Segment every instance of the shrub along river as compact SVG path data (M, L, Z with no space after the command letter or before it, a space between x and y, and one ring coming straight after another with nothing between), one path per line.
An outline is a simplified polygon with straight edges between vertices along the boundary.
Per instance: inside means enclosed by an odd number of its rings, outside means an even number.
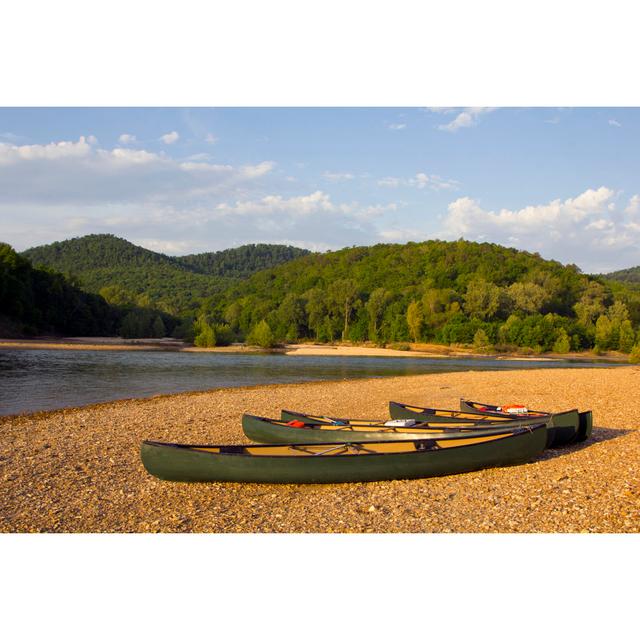
M474 370L498 370L569 367L574 368L624 366L616 363L558 360L521 360L515 361L487 358L429 358L342 356L289 356L277 354L227 354L194 352L138 351L16 350L0 350L0 415L55 409L123 399L225 387L405 375Z

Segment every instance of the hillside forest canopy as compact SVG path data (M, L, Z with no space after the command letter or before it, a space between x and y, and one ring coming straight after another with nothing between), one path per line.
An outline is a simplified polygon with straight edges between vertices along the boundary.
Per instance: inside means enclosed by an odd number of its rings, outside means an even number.
M7 321L36 332L48 326L63 334L117 334L129 337L172 335L207 347L241 340L267 347L284 342L308 341L333 342L338 340L381 344L419 342L473 345L477 350L516 349L533 353L585 350L631 352L640 340L640 285L626 279L582 274L576 266L543 259L539 255L487 243L430 240L422 243L384 244L319 253L278 245L250 245L231 250L175 258L143 249L116 237L95 235L31 249L19 256L7 245L3 245L0 272L0 311ZM42 278L58 282L57 289L44 302ZM60 309L59 318L43 308ZM83 302L74 306L69 299L74 296Z

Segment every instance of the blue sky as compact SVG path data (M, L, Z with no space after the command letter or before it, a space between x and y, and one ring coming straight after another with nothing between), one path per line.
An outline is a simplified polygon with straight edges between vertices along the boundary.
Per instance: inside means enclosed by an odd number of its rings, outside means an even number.
M459 108L443 109L391 108L1 108L0 117L0 239L19 249L90 233L112 233L149 248L171 254L202 252L253 242L287 243L319 250L382 242L420 241L428 238L484 240L535 251L548 258L575 263L588 273L640 265L640 108Z

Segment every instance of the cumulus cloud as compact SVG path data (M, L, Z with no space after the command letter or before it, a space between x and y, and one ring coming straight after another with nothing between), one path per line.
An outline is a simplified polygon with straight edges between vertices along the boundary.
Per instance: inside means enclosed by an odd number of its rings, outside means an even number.
M388 128L392 130L401 130L405 129L407 125L404 123L393 123L388 125Z
M378 186L394 188L404 186L413 187L419 189L423 189L428 188L436 191L443 190L454 190L458 188L458 182L454 180L445 179L438 175L434 174L429 175L423 172L417 172L414 177L407 178L403 178L388 176L377 181Z
M137 141L136 136L131 134L125 133L124 133L119 136L118 140L120 144L132 144L136 142Z
M640 213L640 195L636 194L631 197L627 206L624 211L627 214L631 216L635 216Z
M63 141L40 145L16 145L0 143L0 202L58 204L64 203L103 204L158 202L181 202L215 196L225 197L238 193L273 170L274 162L265 161L252 165L234 166L203 161L178 161L162 153L156 153L145 150L122 147L107 149L90 144L90 138L82 136L76 141Z
M621 123L614 119L610 119L609 118L608 123L611 126L618 127L622 127Z
M218 140L218 138L212 134L211 133L207 133L205 140L208 144L215 144Z
M589 189L574 197L563 200L557 199L545 204L531 205L517 210L503 209L496 211L484 209L475 199L467 197L460 198L451 203L443 220L443 236L451 238L462 237L471 240L494 242L533 252L538 252L545 257L580 265L585 271L604 272L635 264L640 264L640 226L633 218L640 205L640 200L636 195L630 200L624 215L617 214L610 206L616 195L612 189L603 186L597 189Z
M0 143L0 223L3 239L20 249L88 233L114 233L153 249L176 253L202 251L253 242L286 242L319 248L336 248L350 244L369 244L380 241L379 224L385 215L394 213L397 205L335 201L327 192L316 190L301 194L281 194L273 190L273 182L290 185L274 171L275 163L269 160L240 166L211 162L207 155L198 155L179 161L166 154L122 146L109 149L90 144L88 136L74 141L63 141L40 145L16 145Z
M438 129L450 132L455 132L460 129L475 126L481 116L494 110L494 107L472 107L462 109L453 120L445 124L438 125Z
M172 131L172 132L162 135L159 139L166 144L170 145L174 143L178 140L180 136L179 135L176 131Z

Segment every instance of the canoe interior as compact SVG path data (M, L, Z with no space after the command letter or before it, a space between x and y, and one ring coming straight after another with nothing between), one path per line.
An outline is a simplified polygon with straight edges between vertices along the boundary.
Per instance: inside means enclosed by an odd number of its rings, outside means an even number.
M549 415L549 413L536 410L528 410L526 414L509 414L501 410L500 406L476 402L474 401L460 399L461 409L467 407L468 407L475 411L482 413L491 412L507 416L511 415L514 417L535 417Z
M424 419L431 415L435 418L444 417L465 421L480 422L486 421L495 422L508 421L513 419L531 417L538 417L529 415L525 416L514 416L502 414L491 415L487 415L483 412L479 413L468 411L443 410L417 406L392 401L388 404L399 407Z
M432 416L434 421L441 425L441 421L437 418L446 418L456 420L460 420L460 422L475 422L487 421L496 422L510 419L506 416L485 416L470 412L419 407L397 403L393 403L417 414L424 419L428 416ZM282 410L282 419L289 419L296 418L302 421L312 421L319 424L345 424L349 425L374 424L383 425L385 421L381 421L368 419L355 419L339 418L321 415L301 413L287 410Z
M486 429L485 423L477 425L466 422L431 423L420 422L413 426L386 426L383 421L348 420L346 424L305 422L303 426L293 427L283 420L268 419L255 416L251 416L254 420L258 420L267 424L296 430L311 429L315 431L344 431L358 433L395 433L420 434L425 432L446 434L460 430ZM506 421L499 421L500 426Z
M257 457L265 457L290 458L295 457L383 455L406 453L429 450L463 448L499 440L503 440L515 437L531 429L519 429L510 432L480 436L474 436L453 440L444 438L431 440L427 442L410 440L386 442L306 444L270 445L189 445L145 441L145 444L198 451L219 455L235 455Z

